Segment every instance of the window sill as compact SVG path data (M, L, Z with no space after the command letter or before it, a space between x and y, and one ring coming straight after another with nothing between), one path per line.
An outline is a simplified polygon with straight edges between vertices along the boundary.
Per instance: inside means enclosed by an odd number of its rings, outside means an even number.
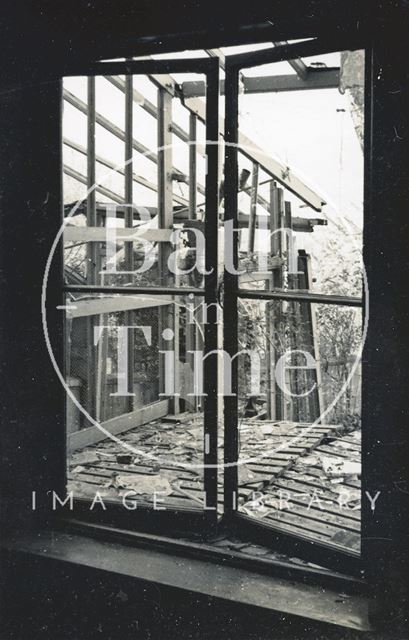
M259 573L246 568L218 563L197 557L188 557L153 547L149 548L94 538L76 533L71 534L64 531L41 531L24 534L16 540L3 540L3 548L12 553L23 553L46 559L72 564L125 576L149 583L166 586L182 591L187 591L246 606L252 606L288 615L367 632L370 628L368 618L368 598L361 594L342 595L339 589L329 589L315 584L306 584Z

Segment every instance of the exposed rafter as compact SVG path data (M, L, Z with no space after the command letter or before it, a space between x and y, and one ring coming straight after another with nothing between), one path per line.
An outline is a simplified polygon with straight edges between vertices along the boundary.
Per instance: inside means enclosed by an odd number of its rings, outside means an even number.
M294 69L297 75L300 79L305 81L307 78L309 70L307 66L301 58L296 58L291 60L287 60L288 64ZM286 41L277 41L273 42L274 46L281 46L290 44Z
M316 68L310 69L306 80L302 80L297 74L290 74L271 76L266 76L242 77L243 94L251 94L323 89L338 89L339 83L340 71L338 67L333 68ZM182 84L182 91L185 98L198 97L204 97L206 88L204 81L189 81ZM220 86L220 91L224 96L225 88L225 82L221 79Z

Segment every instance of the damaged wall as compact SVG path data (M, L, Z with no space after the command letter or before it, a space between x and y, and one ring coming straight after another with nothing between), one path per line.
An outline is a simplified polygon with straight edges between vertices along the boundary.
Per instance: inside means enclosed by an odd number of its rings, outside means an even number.
M340 85L339 89L341 94L346 94L349 99L352 117L362 150L364 142L364 113L365 53L362 49L358 51L347 51L341 52L340 79Z

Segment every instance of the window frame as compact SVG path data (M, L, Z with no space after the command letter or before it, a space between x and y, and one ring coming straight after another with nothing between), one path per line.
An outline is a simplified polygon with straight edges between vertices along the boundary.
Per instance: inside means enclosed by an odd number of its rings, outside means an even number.
M206 76L206 148L207 168L205 186L206 211L213 215L205 215L205 267L210 273L206 275L204 289L200 290L205 304L209 306L209 312L204 331L204 354L217 350L218 340L217 314L212 306L218 302L218 201L219 159L218 146L211 141L218 140L219 114L219 60L215 58L187 58L172 60L134 60L98 62L77 66L65 72L63 77L84 76L91 78L114 75L133 76L155 74L186 73L196 73ZM72 515L93 523L117 525L129 530L152 531L173 529L188 532L205 538L215 531L218 519L217 504L217 439L219 399L217 394L218 376L217 360L211 357L204 360L203 441L209 443L208 448L203 447L205 508L178 507L159 509L140 504L135 511L128 511L115 502L104 498L105 510L90 510L91 501L74 497ZM162 295L186 295L192 292L198 294L195 288L171 286L115 286L91 284L81 285L64 284L64 271L62 267L60 278L62 292L145 294ZM93 141L95 133L95 91L90 91L89 98L94 117L88 125L88 138L91 152L87 154L88 176L88 189L95 183L95 145ZM87 209L95 208L95 189L87 197ZM125 169L125 191L132 192L129 183L133 177ZM166 135L158 114L159 135ZM159 165L159 175L164 174L165 168ZM158 90L168 92L166 87ZM63 244L63 233L59 241ZM68 481L65 473L64 485ZM57 264L62 266L62 259Z
M232 361L232 397L224 397L225 433L225 456L224 485L225 521L236 531L242 531L248 535L254 535L259 542L266 544L283 553L300 557L337 571L345 571L351 575L360 576L362 572L363 545L362 533L367 523L361 523L361 552L349 551L331 543L317 542L304 535L286 533L273 525L260 521L240 512L237 499L238 491L238 464L239 457L238 406L238 365L237 358ZM358 43L355 37L350 40L334 38L330 43L324 39L319 38L260 50L226 57L226 79L225 84L226 106L226 139L225 170L231 179L226 181L225 198L226 202L225 219L231 221L234 229L238 229L239 116L240 74L243 70L265 64L346 50L365 49L365 66L369 53L364 43ZM328 305L362 307L365 314L364 295L361 303L356 299L347 296L292 292L284 289L274 288L274 292L243 289L239 287L238 277L225 270L224 275L225 306L229 308L229 327L224 332L224 350L232 357L238 353L238 303L240 299L249 299L262 301L287 300L291 299ZM234 270L238 270L238 237L234 234L232 245ZM368 161L368 147L365 136L364 145L364 166ZM367 471L362 476L361 497L363 497ZM364 172L364 192L366 193L367 172ZM363 510L363 517L367 519L367 512ZM365 109L365 120L369 110Z
M216 512L181 508L155 512L150 507L138 506L138 517L123 510L120 506L105 499L108 513L88 513L89 501L78 499L74 500L75 511L92 524L110 524L131 531L159 532L168 528L183 529L207 537L216 531L226 529L234 533L254 536L255 541L266 544L277 551L294 555L299 554L336 572L346 572L353 576L360 577L362 569L360 554L338 550L332 545L323 543L315 544L307 537L299 536L294 539L269 525L254 522L251 518L231 508L233 487L237 487L237 466L231 464L237 456L237 397L224 397L225 433L224 462L228 464L224 471L224 504L225 512L220 519ZM259 50L255 52L226 56L226 82L225 86L226 108L226 143L237 143L237 128L238 82L240 70L260 64L284 60L290 57L317 55L350 48L360 49L365 48L362 42L357 43L356 38L327 41L321 38ZM91 77L106 75L156 73L196 72L206 74L207 86L211 77L213 92L218 92L219 63L216 58L97 62L70 70L64 77L83 75ZM235 307L237 298L267 299L288 299L288 292L275 291L269 296L260 292L248 290L239 291L237 276L224 272L224 305L231 309ZM235 214L234 198L237 194L237 172L236 167L237 149L226 145L225 167L231 178L226 181L226 206L226 219ZM160 287L110 287L87 285L80 290L87 289L96 293L124 291L130 293L161 293ZM229 353L237 353L237 318L230 313L228 330L224 331L224 349ZM315 302L355 305L354 300L340 296L329 296L317 294L309 294L304 299L313 298ZM204 382L212 387L211 380L215 381L217 374L217 364L214 357L205 360ZM218 114L208 109L206 119L216 140L218 134ZM208 232L206 228L206 247L213 247L212 264L217 264L217 230L211 228L213 242L207 242ZM213 293L205 302L218 302L218 275L212 283ZM232 363L232 389L237 383L237 358ZM218 180L217 158L213 153L213 161L208 166L215 168L213 179ZM211 508L217 499L217 486L215 495L208 494L207 503ZM233 233L233 257L237 257L237 239ZM213 451L207 464L214 464L218 453ZM213 469L206 469L208 481L215 476ZM64 285L63 289L66 293L79 287ZM179 293L185 294L189 289L182 288ZM217 146L207 145L213 152ZM270 542L273 534L275 543ZM164 293L170 291L163 288Z
M81 51L82 63L58 59L43 68L37 77L20 94L13 89L1 107L4 123L10 123L10 130L5 129L4 152L14 153L14 164L6 156L1 179L6 186L3 204L8 217L4 230L3 266L8 278L1 283L4 294L10 301L9 313L4 316L4 328L10 338L2 344L4 361L10 367L4 375L3 397L7 427L4 431L4 456L13 462L13 478L7 476L10 464L4 466L5 480L3 485L5 522L16 532L37 526L53 527L57 520L46 505L40 502L34 516L28 495L32 489L45 494L52 490L64 492L65 439L64 418L65 395L59 381L51 379L52 369L43 343L37 302L41 291L40 282L47 254L60 225L56 210L62 210L60 165L61 161L61 115L62 95L61 78L76 67L81 72L90 65L91 54ZM405 474L400 459L408 450L402 415L408 404L400 390L385 386L391 376L396 382L398 369L407 365L409 354L405 343L399 340L400 334L386 331L384 347L391 356L377 353L377 340L381 332L396 326L399 331L405 323L406 303L398 296L390 314L383 319L381 309L384 301L393 302L390 294L384 295L394 268L401 268L400 287L408 270L403 260L407 250L405 233L392 234L385 225L385 214L394 215L397 225L405 223L407 202L404 190L395 187L407 178L408 170L404 155L408 145L405 139L396 144L396 131L408 121L403 108L408 101L403 92L406 76L401 64L404 36L398 10L384 27L377 23L362 25L358 47L367 49L365 126L368 143L365 166L366 177L364 243L364 257L371 287L371 320L363 360L363 419L368 426L364 442L363 475L366 479L366 488L375 492L381 487L390 492L390 499L375 518L366 502L365 535L367 541L364 564L368 581L381 600L387 594L387 602L380 607L388 620L400 600L395 581L402 575L402 562L407 553L406 532L402 494L393 494L394 482ZM393 441L400 441L400 448L389 448L386 466L382 446L385 440L383 416L378 403L391 403L394 422ZM226 35L225 42L254 42L267 39L254 28L239 35ZM63 303L59 282L54 273L49 294L56 306ZM28 233L26 217L19 214L27 208L28 201L37 213L36 223ZM11 386L6 376L12 371L27 382L24 393ZM283 37L301 37L307 30L305 23L302 32L279 26L273 31ZM145 45L140 42L128 44L127 55L147 53ZM53 335L62 346L59 312L54 312ZM16 260L33 266L22 280L15 268ZM397 536L385 539L388 522L399 527ZM35 370L25 354L35 341ZM201 38L187 39L177 37L178 46L189 42L198 47ZM390 260L383 267L378 263L381 246ZM30 164L26 150L37 148L35 162ZM123 41L117 33L112 56L118 51ZM15 331L15 316L22 317L18 338ZM367 382L373 374L377 376L377 390ZM163 45L151 44L149 50L163 49ZM346 40L340 42L338 49L349 48ZM308 20L308 32L313 30L313 21ZM26 370L38 377L26 377ZM391 363L391 370L386 371L385 364ZM62 361L62 354L56 353L57 360ZM37 126L28 125L29 117ZM391 25L398 31L391 34Z

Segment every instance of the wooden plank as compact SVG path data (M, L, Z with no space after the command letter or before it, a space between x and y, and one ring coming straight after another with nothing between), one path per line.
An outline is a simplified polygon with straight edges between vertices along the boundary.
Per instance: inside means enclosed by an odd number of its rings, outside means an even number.
M296 232L307 232L309 233L314 231L314 226L326 226L328 221L324 218L310 218L292 217L292 230ZM245 227L246 228L249 226L250 218L246 213L239 212L238 219L239 228ZM256 227L266 228L268 223L268 215L257 214L255 222L256 222ZM270 211L270 206L268 202L258 194L257 199L258 204L260 204L268 211Z
M96 163L115 171L122 176L125 173L123 167L119 167L112 161L97 154L96 157ZM157 192L157 185L140 175L133 173L133 179L136 183L141 185L152 191ZM64 137L63 144L75 150L83 155L87 154L86 148L72 140L65 138ZM184 205L188 205L188 200L177 194L174 194L173 200L179 204ZM118 200L121 204L123 201L123 197ZM149 207L143 209L150 209Z
M142 109L148 113L157 120L158 115L158 111L157 107L138 91L134 89L133 92L133 99L135 103L140 105ZM188 133L181 127L174 122L171 122L171 131L181 140L184 142L188 142L192 139L189 133ZM111 75L104 78L121 91L125 91L125 81L119 76L113 76ZM197 150L204 158L205 154L202 145L198 145Z
M286 511L274 511L274 510L266 515L266 519L271 522L272 521L277 526L284 525L288 527L294 528L293 531L297 536L301 529L304 534L310 536L314 539L324 538L328 537L330 540L340 529L326 522L321 522L310 520L295 514L294 515Z
M110 200L110 201L122 204L124 201L123 197L101 185L96 184L95 191L99 193ZM79 172L68 166L69 165L63 164L63 172L75 180L83 184L87 185L87 178Z
M130 310L138 310L146 308L151 308L174 304L172 299L157 295L145 295L133 296L119 295L115 297L98 297L86 300L83 299L70 302L69 307L67 304L66 315L69 318L88 317L104 313L120 312Z
M285 472L285 477L297 480L297 478L307 485L323 489L322 481L327 481L328 483L330 479L325 477L322 468L316 467L308 466L308 470L292 469ZM342 484L347 487L357 489L361 489L361 484L359 480L353 480L350 478L343 480Z
M191 113L189 115L189 139L190 143L189 148L189 214L191 219L195 220L197 217L197 146L197 117Z
M360 533L360 525L359 521L344 518L341 508L337 512L329 512L319 508L312 509L309 505L309 501L313 499L313 495L303 501L299 498L296 502L292 497L288 500L289 506L287 507L281 493L273 494L269 487L268 495L275 499L277 505L279 505L281 496L282 509L277 508L277 513L288 513L293 514L302 521L305 521L307 528L315 529L315 523L323 524L327 524L335 528L335 532L339 529ZM325 504L326 499L325 496L318 496L322 504ZM273 502L271 498L270 503Z
M340 72L339 68L313 69L309 68L307 78L303 81L295 74L289 74L262 76L245 76L241 79L244 94L255 94L294 91L324 89L337 89L339 86L339 76ZM196 97L203 97L205 94L205 81L186 81L182 83L182 92L185 99ZM224 95L225 88L224 84L224 80L220 80L220 89L221 95Z
M308 485L296 479L290 479L285 475L276 479L275 479L269 490L274 491L276 488L282 492L287 491L291 494L292 499L297 500L304 500L303 504L305 504L305 499L298 497L297 494L306 495L312 495L315 489L317 491L317 495L322 499L323 504L325 499L325 506L323 510L327 510L332 513L334 512L339 513L339 505L335 497L321 485ZM360 522L360 514L359 510L345 510L344 517L350 519ZM313 505L311 508L315 508Z
M125 142L125 134L123 130L112 122L107 118L96 112L96 123L101 126L113 135L124 142ZM87 104L66 89L64 89L64 99L87 116L88 110ZM158 160L157 154L144 145L133 138L132 143L133 149L142 154L156 164Z
M258 282L267 280L271 275L270 271L266 272L260 271L251 271L243 274L239 276L239 284L241 285L254 282ZM279 258L275 258L277 259L272 260L272 269L278 269L282 263L282 260Z
M295 481L288 484L280 477L274 484L268 488L268 493L273 495L284 503L286 496L286 491L290 494L289 503L299 505L311 512L330 516L342 517L345 528L357 531L360 531L360 516L359 511L345 510L341 510L339 505L335 500L331 500L327 491L316 492L320 500L320 507L317 503L313 503L309 507L308 500L304 496L307 494L313 496L313 492L307 492L298 484Z
M162 400L136 410L131 413L122 415L108 420L101 425L113 435L118 435L138 426L159 418L167 414L169 407L168 400ZM100 442L108 438L97 426L92 426L68 435L67 447L69 452Z
M257 209L258 184L259 182L259 166L257 163L253 163L252 177L251 194L250 211L248 233L248 253L252 254L254 252Z
M141 224L141 228L119 228L115 229L115 238L117 242L125 241L130 242L137 241L141 239L151 242L170 242L171 235L173 231L172 229L164 229L144 228ZM107 229L103 227L89 226L77 226L66 224L64 231L64 242L106 242L107 240Z
M289 64L295 71L298 77L304 82L307 78L309 69L308 68L301 58L297 57L293 59L286 59L287 64ZM273 44L278 47L288 45L288 41L274 41Z

